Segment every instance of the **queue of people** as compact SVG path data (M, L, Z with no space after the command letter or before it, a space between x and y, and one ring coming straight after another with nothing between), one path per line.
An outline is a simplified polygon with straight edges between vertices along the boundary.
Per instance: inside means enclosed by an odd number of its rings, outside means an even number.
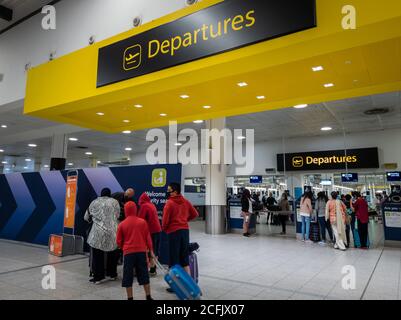
M110 189L106 188L101 191L101 195L90 204L84 218L91 226L87 241L91 251L90 268L92 277L90 281L97 285L103 283L105 279L117 280L117 268L119 253L122 252L123 258L123 272L122 287L126 288L128 300L133 300L134 293L132 287L135 275L140 286L144 287L147 300L152 300L150 284L150 276L156 276L156 261L159 255L161 231L167 232L170 261L168 266L181 265L190 275L189 260L189 227L188 222L196 218L198 213L191 203L182 196L180 183L170 183L167 190L167 200L163 212L162 225L160 223L156 207L145 192L139 197L139 211L134 199L135 191L131 188L124 192L117 193L112 195ZM172 292L169 287L167 291Z
M326 245L327 233L335 248L344 251L350 247L350 234L352 233L354 241L354 247L358 247L362 249L368 249L369 245L368 236L368 226L369 220L368 203L359 192L355 192L351 195L345 195L341 197L337 192L332 191L330 201L324 192L319 193L315 202L314 209L312 204L313 194L311 191L307 191L301 198L300 207L300 213L302 220L301 242L312 243L309 238L312 214L316 212L321 238L320 245Z

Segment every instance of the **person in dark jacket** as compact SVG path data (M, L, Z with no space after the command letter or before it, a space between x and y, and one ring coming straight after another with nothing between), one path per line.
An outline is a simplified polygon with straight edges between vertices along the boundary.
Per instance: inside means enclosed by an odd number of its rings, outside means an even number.
M283 193L280 201L279 204L281 211L283 211L283 214L279 214L279 219L282 226L282 230L281 235L285 235L286 233L286 223L288 219L288 213L290 210L287 194L285 193Z
M133 201L133 197L135 196L135 191L133 188L129 188L124 192L117 192L112 194L112 198L113 198L119 202L120 208L120 215L118 219L120 223L122 221L125 219L124 207L125 203L130 202L128 201Z
M277 204L277 200L274 198L272 193L270 191L269 195L270 196L266 198L266 204L265 204L268 211L267 220L267 224L269 224L270 216L271 218L271 224L273 221L273 211L272 213L273 206Z
M253 210L252 205L253 207L250 190L246 189L243 192L241 200L241 207L243 219L243 236L246 237L250 237L249 228L250 215L252 214Z

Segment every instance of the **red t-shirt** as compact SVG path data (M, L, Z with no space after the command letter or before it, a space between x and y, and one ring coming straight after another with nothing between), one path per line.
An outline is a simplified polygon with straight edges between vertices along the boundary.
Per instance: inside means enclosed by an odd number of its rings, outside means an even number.
M363 223L368 223L369 221L369 213L367 201L362 198L358 198L354 204L353 205L357 218Z

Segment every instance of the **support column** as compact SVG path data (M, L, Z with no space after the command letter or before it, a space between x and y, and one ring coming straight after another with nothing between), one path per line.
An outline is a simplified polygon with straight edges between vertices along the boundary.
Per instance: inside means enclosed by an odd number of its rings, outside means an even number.
M42 166L41 160L37 160L37 162L35 159L34 168L34 172L38 172L41 171L41 164Z
M212 134L208 142L210 164L206 164L206 234L211 234L213 235L226 233L226 186L226 166L224 162L224 154L226 139L222 138L218 139ZM206 128L210 130L217 129L216 133L220 134L226 127L226 121L224 117L220 119L214 119L206 122ZM212 159L213 151L220 154L220 164L213 164ZM217 140L221 142L217 144Z
M67 136L63 134L59 134L58 136L57 134L52 136L51 154L50 169L51 171L60 170L64 170L66 166L67 150L68 143Z

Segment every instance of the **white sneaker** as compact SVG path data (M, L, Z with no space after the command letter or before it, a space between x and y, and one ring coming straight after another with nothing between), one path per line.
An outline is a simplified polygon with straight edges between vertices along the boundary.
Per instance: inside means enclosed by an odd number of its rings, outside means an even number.
M321 241L320 240L319 245L324 246L326 245L326 242L325 241Z
M334 249L339 249L338 245L336 244L334 244Z

